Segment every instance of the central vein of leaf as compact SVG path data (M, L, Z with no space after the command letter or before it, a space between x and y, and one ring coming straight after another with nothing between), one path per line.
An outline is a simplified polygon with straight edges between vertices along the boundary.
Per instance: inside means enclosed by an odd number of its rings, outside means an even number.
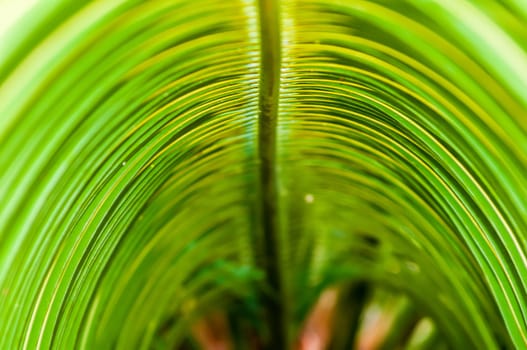
M259 103L259 129L258 142L260 166L261 220L263 238L262 242L262 263L271 292L265 294L264 298L270 335L269 348L282 349L287 348L287 324L283 302L284 290L280 260L280 222L278 203L277 168L276 163L276 141L279 94L281 55L279 8L277 0L259 0L261 51L260 94Z

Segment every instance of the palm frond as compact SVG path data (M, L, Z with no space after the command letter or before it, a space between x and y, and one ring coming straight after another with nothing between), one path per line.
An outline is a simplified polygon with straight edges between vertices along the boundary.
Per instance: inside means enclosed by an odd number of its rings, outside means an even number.
M178 348L199 346L190 333L208 314L229 328L234 348L288 348L297 346L304 329L326 319L328 348L336 350L372 341L375 348L521 349L527 346L527 113L527 6L520 1L244 0L146 1L132 0L81 2L65 1L28 3L20 18L8 20L15 2L0 6L0 18L11 24L0 32L0 348ZM375 339L368 337L374 327L385 330Z

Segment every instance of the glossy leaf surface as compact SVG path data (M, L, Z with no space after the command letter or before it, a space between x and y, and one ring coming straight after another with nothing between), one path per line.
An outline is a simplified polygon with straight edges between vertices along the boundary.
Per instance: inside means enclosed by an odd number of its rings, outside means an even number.
M339 285L341 305L358 314L378 304L390 311L392 322L380 348L408 341L422 350L440 339L452 349L524 348L527 344L527 26L527 6L520 1L443 0L439 1L242 0L148 1L36 2L2 33L0 66L0 348L118 348L176 348L187 342L193 325L205 315L222 310L228 314L235 339L257 332L266 348L291 347L322 292ZM366 317L347 320L337 312L334 330L341 324L365 335ZM407 338L408 328L428 328L428 339ZM349 340L335 333L334 349ZM385 296L387 290L404 297Z

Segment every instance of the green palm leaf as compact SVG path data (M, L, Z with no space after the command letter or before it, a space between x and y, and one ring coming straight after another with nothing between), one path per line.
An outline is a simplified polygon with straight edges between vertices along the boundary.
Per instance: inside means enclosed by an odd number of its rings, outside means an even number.
M225 315L236 348L292 348L325 301L332 303L329 348L344 349L365 341L370 329L378 327L377 348L521 349L527 346L527 120L527 7L522 1L416 0L394 1L285 0L107 1L89 2L62 1L29 3L20 18L11 18L14 2L0 6L0 16L10 23L0 33L0 349L17 348L180 348L197 346L192 328L209 315ZM371 321L380 312L382 321Z

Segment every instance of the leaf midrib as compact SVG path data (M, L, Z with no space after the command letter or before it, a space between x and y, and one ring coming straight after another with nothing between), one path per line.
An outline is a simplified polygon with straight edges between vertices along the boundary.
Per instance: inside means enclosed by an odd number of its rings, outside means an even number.
M285 307L283 303L284 289L281 264L280 247L280 222L278 197L276 153L279 94L281 57L281 41L279 11L279 5L277 0L259 0L259 10L261 54L261 59L258 128L258 156L260 167L260 179L259 183L260 199L261 246L260 263L266 275L266 281L271 290L263 295L266 321L270 332L267 344L268 348L277 349L288 349L287 319Z

